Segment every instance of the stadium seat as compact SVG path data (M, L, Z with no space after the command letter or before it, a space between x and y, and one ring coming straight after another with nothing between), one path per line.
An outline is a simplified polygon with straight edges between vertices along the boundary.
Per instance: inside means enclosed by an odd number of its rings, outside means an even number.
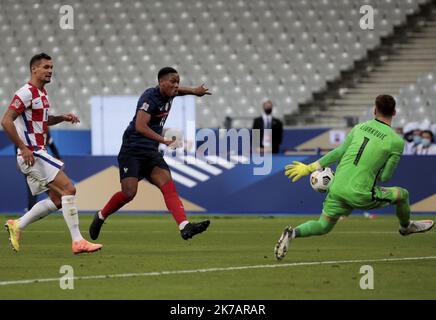
M415 83L411 83L402 87L396 97L398 113L400 120L395 120L395 125L400 126L412 122L422 122L426 119L432 123L436 123L436 68L435 71L426 73L421 75L417 78ZM366 114L361 120L367 119Z
M1 51L5 67L1 70L3 90L0 94L0 99L10 100L13 90L18 87L26 76L26 63L30 55L44 50L52 55L56 63L55 72L56 81L50 91L54 100L59 95L69 101L80 100L78 110L84 119L82 128L90 128L88 100L91 96L105 94L136 94L142 91L146 83L153 83L157 70L164 65L176 65L185 71L181 76L184 82L193 85L205 82L216 87L217 93L198 103L208 111L205 117L198 111L200 127L221 126L230 108L248 116L257 113L264 97L278 97L276 114L288 114L297 109L299 103L309 102L314 93L324 89L329 81L337 79L342 71L351 69L355 62L365 57L368 51L378 46L382 37L388 35L426 0L373 0L367 2L377 7L376 18L377 29L373 31L361 31L357 23L361 1L355 0L303 0L293 1L279 0L271 2L264 0L210 1L180 0L172 2L159 0L149 4L136 0L74 1L76 27L74 31L59 29L58 16L43 8L47 5L57 14L61 4L53 0L48 0L28 6L24 0L9 1L0 11L0 37L2 41ZM421 95L423 101L433 102L432 79L422 78L418 84L423 90L412 93ZM75 93L57 93L63 86L70 86L74 82ZM213 105L227 105L222 113ZM237 85L240 89L239 97L232 89ZM80 69L76 69L75 62L80 62Z

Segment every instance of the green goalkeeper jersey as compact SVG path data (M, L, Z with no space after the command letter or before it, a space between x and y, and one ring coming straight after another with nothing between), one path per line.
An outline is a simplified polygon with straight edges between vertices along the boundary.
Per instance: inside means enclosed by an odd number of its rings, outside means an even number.
M404 141L389 125L376 119L356 125L350 132L341 146L333 150L322 157L319 162L323 168L339 161L336 171L334 180L329 192L336 194L348 199L353 203L357 205L370 201L373 196L373 188L378 180L384 182L390 179L399 162L404 146Z

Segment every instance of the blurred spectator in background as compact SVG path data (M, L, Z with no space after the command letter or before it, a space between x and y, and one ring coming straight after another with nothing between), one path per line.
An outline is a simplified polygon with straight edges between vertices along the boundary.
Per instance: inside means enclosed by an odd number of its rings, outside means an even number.
M278 119L273 117L272 114L273 105L272 101L268 100L263 103L263 111L262 116L255 118L253 124L253 129L260 129L260 152L275 153L279 153L279 148L282 141L283 133L283 126L282 122ZM265 129L271 129L271 131L265 131Z
M417 146L416 150L416 154L419 155L436 155L436 145L434 142L434 135L432 131L430 130L425 130L421 132L421 143Z
M432 131L433 135L436 135L436 123L432 124L430 126L430 131Z
M403 154L406 155L412 155L416 154L416 150L418 145L421 143L421 138L422 140L420 133L421 133L420 126L418 122L413 122L406 124L403 129L404 137L406 141Z

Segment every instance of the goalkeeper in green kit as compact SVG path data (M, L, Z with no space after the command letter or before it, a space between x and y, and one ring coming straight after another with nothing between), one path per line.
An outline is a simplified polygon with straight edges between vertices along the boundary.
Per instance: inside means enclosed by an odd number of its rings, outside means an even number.
M323 205L322 213L317 221L308 221L294 228L287 226L278 241L274 250L276 258L280 260L284 258L287 252L290 241L295 238L326 234L331 231L341 216L347 216L355 209L368 210L385 206L391 204L396 206L396 213L400 224L399 233L404 236L414 233L425 232L431 229L435 223L431 220L411 221L410 216L409 195L406 189L398 187L384 187L376 186L377 181L385 182L390 179L399 162L404 146L404 141L391 127L392 118L396 115L394 98L389 95L381 95L376 98L374 111L375 119L358 124L350 131L342 145L331 151L315 162L308 165L296 161L286 167L285 174L294 182L316 170L338 163L334 179Z

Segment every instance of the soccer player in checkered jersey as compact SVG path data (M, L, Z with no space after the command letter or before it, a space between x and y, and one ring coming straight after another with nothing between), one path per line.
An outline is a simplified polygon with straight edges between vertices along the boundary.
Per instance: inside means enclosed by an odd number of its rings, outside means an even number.
M157 73L158 85L144 91L138 101L136 111L132 121L124 132L122 145L118 157L121 191L115 193L103 208L97 212L89 229L91 239L96 240L104 222L109 216L134 199L136 194L139 181L145 178L162 192L166 206L178 225L182 239L187 240L204 231L208 228L210 221L206 220L198 222L188 222L183 205L179 197L168 166L158 148L160 142L168 146L179 143L175 140L166 140L162 133L164 125L170 111L174 97L189 94L201 97L212 94L203 85L193 88L179 86L180 78L178 72L170 67L164 67Z
M7 134L17 148L17 160L20 170L26 175L29 187L33 195L48 191L48 198L38 202L26 213L20 218L16 220L7 220L5 227L9 234L9 240L14 251L19 251L21 232L30 224L61 208L63 215L72 237L72 250L74 254L98 251L103 245L89 242L82 237L79 228L79 220L75 197L76 189L70 180L63 171L63 162L47 153L46 149L47 127L63 122L78 123L80 118L71 113L58 116L49 115L50 102L45 87L46 83L50 83L53 70L53 63L51 57L44 53L31 57L30 66L31 77L30 81L17 91L3 117L1 124Z

